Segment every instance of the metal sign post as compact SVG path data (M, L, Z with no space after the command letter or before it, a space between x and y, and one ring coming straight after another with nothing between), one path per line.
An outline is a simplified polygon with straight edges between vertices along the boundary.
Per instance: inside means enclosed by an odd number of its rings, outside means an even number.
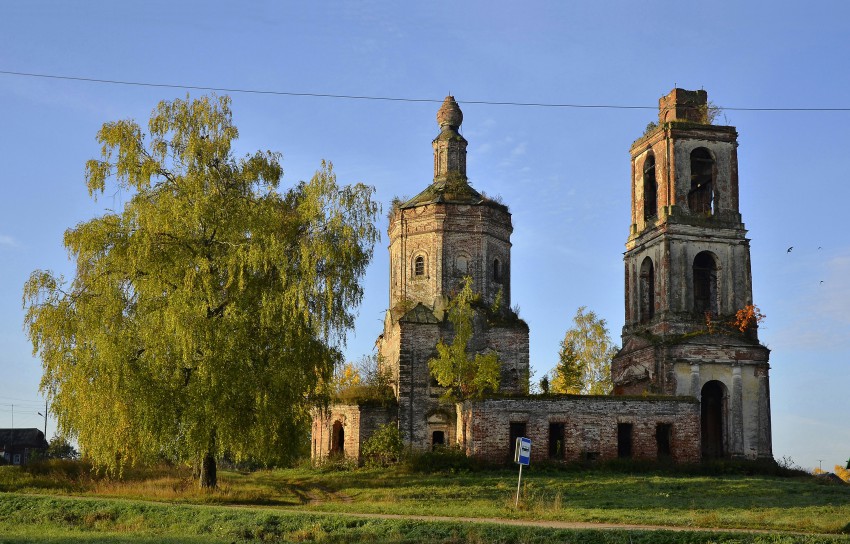
M518 503L520 491L522 470L523 465L529 465L530 463L531 440L528 438L520 437L516 439L515 450L515 463L519 464L519 474L516 498L515 507L518 507Z

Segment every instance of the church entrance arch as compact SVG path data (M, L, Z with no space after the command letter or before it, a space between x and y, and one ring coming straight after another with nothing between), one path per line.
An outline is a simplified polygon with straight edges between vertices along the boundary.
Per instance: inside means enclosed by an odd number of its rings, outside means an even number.
M330 453L333 454L344 455L344 428L341 421L335 421L332 427L331 442L331 448Z
M727 391L725 386L722 382L715 380L710 380L703 386L701 394L701 423L702 459L714 459L724 457L726 453L725 442L727 410Z

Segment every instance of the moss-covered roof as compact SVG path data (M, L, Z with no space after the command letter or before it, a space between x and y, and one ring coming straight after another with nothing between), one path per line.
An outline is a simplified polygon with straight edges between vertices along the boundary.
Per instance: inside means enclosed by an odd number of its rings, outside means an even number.
M402 203L399 207L403 209L412 208L428 204L442 203L476 205L485 204L507 209L504 205L486 197L471 187L466 179L458 176L452 176L445 178L437 179L423 191L406 202Z

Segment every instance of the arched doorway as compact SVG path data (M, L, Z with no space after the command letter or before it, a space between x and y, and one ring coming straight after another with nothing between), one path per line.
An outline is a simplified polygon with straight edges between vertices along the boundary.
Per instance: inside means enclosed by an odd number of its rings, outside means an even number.
M714 459L724 457L726 452L725 444L726 400L727 402L726 388L722 382L715 380L707 382L702 388L701 397L701 421L702 459Z
M344 428L341 421L335 421L332 427L332 436L330 453L335 454L344 455Z
M450 445L450 438L453 436L454 428L450 414L442 411L434 411L427 416L427 423L431 441L430 445L432 449Z

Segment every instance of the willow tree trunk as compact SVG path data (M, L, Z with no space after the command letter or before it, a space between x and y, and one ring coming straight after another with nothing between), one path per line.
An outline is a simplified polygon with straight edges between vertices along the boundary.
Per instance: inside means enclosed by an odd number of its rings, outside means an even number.
M214 489L217 485L217 470L215 458L211 452L207 452L202 459L201 463L200 478L199 476L200 487L206 489Z

